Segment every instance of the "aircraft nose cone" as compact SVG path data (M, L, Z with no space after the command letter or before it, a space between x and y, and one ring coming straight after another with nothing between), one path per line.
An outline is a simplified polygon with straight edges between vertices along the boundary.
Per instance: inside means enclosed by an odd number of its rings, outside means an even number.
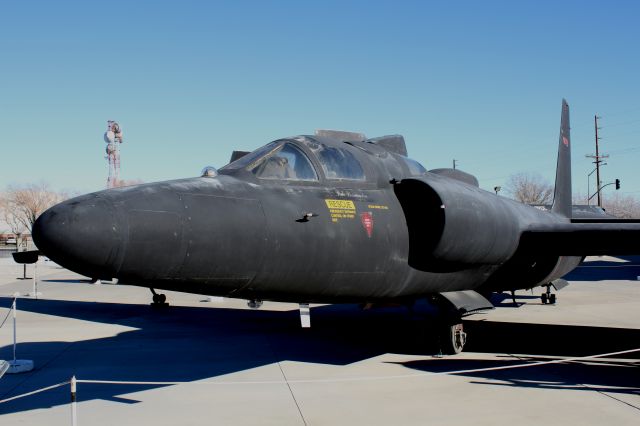
M112 203L98 196L92 194L61 203L49 209L41 215L35 223L32 230L34 242L41 251L51 259L62 266L80 274L94 278L110 278L116 275L116 260L121 247L121 238L115 209Z

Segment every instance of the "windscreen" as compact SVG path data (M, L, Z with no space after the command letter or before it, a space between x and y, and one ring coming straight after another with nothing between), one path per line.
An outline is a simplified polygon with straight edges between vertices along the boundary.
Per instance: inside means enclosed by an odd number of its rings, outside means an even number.
M244 168L259 160L267 155L271 152L279 148L279 144L276 140L250 153L227 165L221 168L220 170L235 170Z
M286 143L262 158L249 165L248 170L261 179L303 180L308 181L318 180L315 170L306 155L298 148L291 144Z

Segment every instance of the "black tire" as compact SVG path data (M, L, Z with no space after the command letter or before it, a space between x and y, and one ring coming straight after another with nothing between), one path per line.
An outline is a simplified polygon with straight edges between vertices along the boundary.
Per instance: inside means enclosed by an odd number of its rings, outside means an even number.
M555 304L556 302L556 296L555 294L551 294L549 297L549 303L551 304Z
M547 304L548 302L548 295L545 293L544 292L541 296L542 305L543 304Z
M163 304L166 302L166 295L164 294L159 294L158 297L159 295L158 299L158 303Z
M466 342L466 333L464 332L462 323L457 323L459 324L447 325L442 328L440 339L441 345L442 354L453 355L460 353L463 349Z
M258 309L262 306L263 302L261 300L253 299L247 302L248 307L252 309Z

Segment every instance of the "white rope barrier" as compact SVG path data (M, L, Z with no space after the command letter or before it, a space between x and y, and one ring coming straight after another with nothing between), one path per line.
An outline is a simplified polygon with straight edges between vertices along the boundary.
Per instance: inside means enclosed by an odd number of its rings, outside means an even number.
M614 352L604 354L551 360L512 365L504 365L496 367L480 368L475 368L464 370L430 372L414 374L405 374L390 376L351 377L332 379L286 380L251 381L237 382L186 382L182 381L164 382L131 381L109 380L100 380L78 379L74 376L68 381L57 384L0 400L0 404L26 397L64 386L70 385L71 397L71 426L77 426L78 422L77 409L77 396L76 391L78 383L109 385L165 386L188 384L213 385L256 385L273 384L320 383L354 382L363 381L401 379L409 379L418 377L454 375L459 374L482 373L493 371L510 370L521 368L538 367L542 365L557 364L595 359L640 352L640 348Z
M64 382L53 385L43 388L26 393L22 394L12 397L1 400L0 399L0 403L4 403L8 402L29 396L50 390L60 387L64 386L70 383L70 381L65 381L67 382Z
M76 383L91 384L162 386L189 384L212 385L246 385L279 384L287 383L292 384L315 383L349 382L383 380L413 378L447 375L454 375L526 368L588 360L640 352L640 348L635 349L588 356L565 358L527 363L483 368L436 372L429 372L413 374L382 376L359 377L324 379L288 380L266 381L123 381L80 379L73 378L69 381L64 382L1 400L1 404L71 384L72 403L76 402Z
M361 377L349 378L327 379L292 380L264 381L202 382L168 381L164 382L158 381L118 381L78 379L74 376L70 380L9 398L0 401L1 404L67 385L70 385L71 399L71 426L77 426L77 383L96 384L127 385L140 385L161 386L187 384L228 385L290 384L301 383L326 383L337 382L382 380L423 377L428 376L451 375L477 373L524 368L594 359L639 352L640 348L635 349L588 356L567 358L512 365L473 369L401 375Z

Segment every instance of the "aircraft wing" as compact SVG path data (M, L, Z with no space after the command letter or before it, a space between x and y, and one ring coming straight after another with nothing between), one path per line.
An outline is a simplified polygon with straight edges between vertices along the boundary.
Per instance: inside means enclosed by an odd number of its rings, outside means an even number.
M640 220L622 219L575 219L568 223L538 224L530 226L528 230L524 231L521 237L521 244L529 250L562 256L615 255L634 255L640 253Z

